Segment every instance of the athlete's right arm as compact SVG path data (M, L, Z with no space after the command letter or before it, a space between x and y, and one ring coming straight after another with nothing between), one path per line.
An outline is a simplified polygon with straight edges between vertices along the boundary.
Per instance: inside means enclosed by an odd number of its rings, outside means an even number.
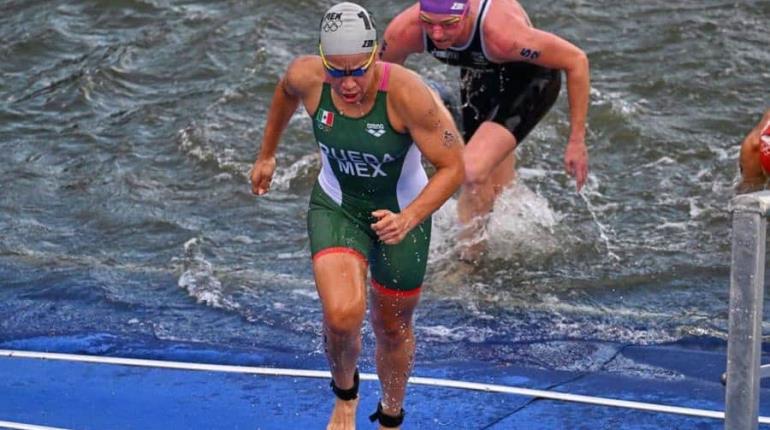
M305 97L309 89L307 84L310 80L305 77L307 68L305 64L313 57L301 57L294 60L276 86L268 113L260 150L251 171L250 177L253 194L262 195L268 192L275 169L276 164L275 157L276 150L282 134L300 103Z
M422 35L422 30L418 22L419 6L420 5L416 4L397 15L388 25L383 36L383 41L380 47L379 55L381 60L398 64L404 64L407 58L410 54L423 52L424 46Z

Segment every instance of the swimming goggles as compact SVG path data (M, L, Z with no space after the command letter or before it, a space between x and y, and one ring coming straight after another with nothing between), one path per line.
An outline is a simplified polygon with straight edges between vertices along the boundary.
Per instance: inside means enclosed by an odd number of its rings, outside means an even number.
M377 50L377 43L375 42L372 52L366 63L361 66L354 69L345 69L345 70L332 67L327 61L324 55L321 45L319 43L319 53L327 73L333 78L341 78L346 76L359 77L363 76L369 68L374 62Z
M456 15L446 19L438 21L433 21L426 15L422 12L419 13L419 18L422 24L426 25L430 27L437 25L444 29L456 27L466 15L468 11L469 7L466 7L461 15Z

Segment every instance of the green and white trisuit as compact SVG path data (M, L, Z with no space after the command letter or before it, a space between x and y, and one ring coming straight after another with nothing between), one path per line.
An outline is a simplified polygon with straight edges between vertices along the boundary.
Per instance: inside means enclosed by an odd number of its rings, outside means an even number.
M377 221L371 214L374 210L385 209L398 213L413 201L426 185L428 179L421 163L421 153L408 134L395 131L388 120L386 104L388 79L391 64L382 62L382 78L373 107L369 113L360 118L344 117L332 103L330 83L324 83L318 109L313 116L314 134L321 152L322 168L312 192L307 220L313 259L328 252L349 252L359 255L369 262L373 286L383 292L398 295L418 294L425 274L431 231L430 217L416 227L398 244L393 246L382 243L369 225Z

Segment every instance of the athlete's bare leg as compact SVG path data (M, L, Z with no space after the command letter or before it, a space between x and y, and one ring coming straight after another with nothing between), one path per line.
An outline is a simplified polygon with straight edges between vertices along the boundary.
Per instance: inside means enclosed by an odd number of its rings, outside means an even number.
M515 155L516 139L505 127L490 121L482 123L465 147L464 160L466 176L458 202L458 218L463 227L459 237L464 247L460 256L462 260L474 263L479 259L485 250L486 244L481 240L488 215L491 211L498 196L515 178Z
M381 383L382 395L381 401L384 414L391 416L398 417L403 406L408 377L411 372L414 358L415 344L412 319L414 310L419 301L419 294L406 297L401 297L387 294L376 288L371 288L371 306L370 311L372 324L376 339L376 360L378 377Z
M366 305L365 284L367 264L363 257L346 253L332 253L322 255L313 260L313 267L317 289L323 308L325 348L335 386L344 389L350 389L354 384L354 375L358 358L361 350L361 328L365 314ZM344 401L335 397L335 404L327 426L327 430L354 430L358 398L348 401Z

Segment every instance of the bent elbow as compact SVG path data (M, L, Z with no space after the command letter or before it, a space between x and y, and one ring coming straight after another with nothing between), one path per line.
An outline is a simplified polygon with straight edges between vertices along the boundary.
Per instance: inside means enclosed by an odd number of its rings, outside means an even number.
M455 190L459 188L464 182L466 177L464 163L461 162L456 165L453 177L454 181L453 182Z
M590 64L587 54L583 50L578 50L575 56L573 63L573 71L580 73L589 74Z

